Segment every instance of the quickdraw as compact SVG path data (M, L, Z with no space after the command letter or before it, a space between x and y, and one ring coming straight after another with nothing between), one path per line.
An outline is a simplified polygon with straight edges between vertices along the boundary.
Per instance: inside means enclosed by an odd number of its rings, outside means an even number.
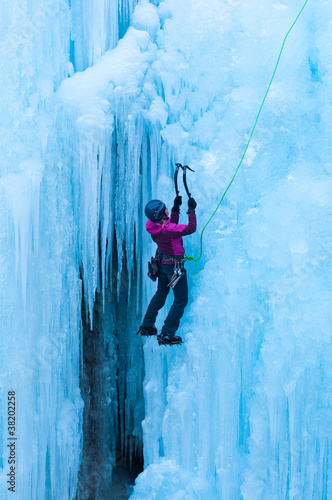
M184 270L184 263L185 259L180 259L182 260L174 260L174 270L173 275L170 282L168 283L167 287L169 287L173 289L181 278L183 274Z
M158 256L159 262L160 264L173 265L173 275L170 281L167 286L167 287L171 287L173 289L183 275L184 271L184 264L186 260L185 256L177 256L177 257L165 255L158 252Z

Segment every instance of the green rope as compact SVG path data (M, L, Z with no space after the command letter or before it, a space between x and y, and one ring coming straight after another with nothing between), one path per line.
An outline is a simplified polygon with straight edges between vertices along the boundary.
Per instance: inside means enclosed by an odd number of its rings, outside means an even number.
M186 256L188 261L189 260L195 261L195 270L194 274L196 274L197 268L197 262L201 259L203 252L203 234L206 228L216 213L220 206L223 200L234 180L243 161L249 146L260 115L271 86L275 76L286 41L288 36L292 30L298 20L308 1L306 0L297 16L295 20L288 31L283 41L275 67L272 76L261 104L253 127L251 133L240 161L232 178L224 192L216 208L203 228L200 238L200 256L196 259L191 256Z

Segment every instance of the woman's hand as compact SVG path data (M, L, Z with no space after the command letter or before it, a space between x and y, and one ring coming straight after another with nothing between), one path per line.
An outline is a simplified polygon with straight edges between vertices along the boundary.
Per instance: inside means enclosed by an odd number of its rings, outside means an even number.
M176 196L174 200L174 205L172 209L173 212L179 212L179 208L182 204L182 196Z
M188 203L188 213L195 213L195 209L197 206L197 204L194 198L189 198Z

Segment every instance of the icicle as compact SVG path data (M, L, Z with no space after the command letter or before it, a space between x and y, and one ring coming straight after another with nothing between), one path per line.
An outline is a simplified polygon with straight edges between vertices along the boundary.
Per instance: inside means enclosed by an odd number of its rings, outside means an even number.
M102 196L102 177L106 160L105 155L108 150L109 134L109 127L104 124L104 115L101 111L97 116L86 115L79 118L76 123L79 135L80 149L81 219L82 249L82 254L86 300L92 329L93 325L93 304L96 290L99 290L99 266L101 263L103 270L103 256L100 264L99 261L99 232L101 229L101 245L105 253L106 239L106 234L103 230L103 224L99 225L104 215L101 211L104 200L108 209L108 202ZM107 197L107 188L105 185L106 193Z
M33 158L22 161L19 165L20 169L26 176L26 177L31 179L32 187L32 201L33 199L32 213L34 224L33 222L34 244L34 252L38 255L39 243L39 209L40 189L40 185L45 166L43 161L38 158Z
M103 307L104 305L104 291L107 285L107 275L106 271L107 265L107 244L112 245L112 240L108 240L109 226L112 225L113 220L111 208L111 203L113 191L113 185L111 171L112 173L111 156L112 149L111 138L110 143L106 145L105 154L104 165L101 181L101 208L100 227L101 249L101 267L102 281L101 286L103 297Z
M20 262L22 300L23 304L24 318L26 314L26 300L27 274L29 250L31 248L30 241L32 221L31 210L31 199L32 185L31 180L22 174L9 174L2 178L1 182L4 188L6 199L13 218L15 231L15 261L16 279L18 279L18 265Z

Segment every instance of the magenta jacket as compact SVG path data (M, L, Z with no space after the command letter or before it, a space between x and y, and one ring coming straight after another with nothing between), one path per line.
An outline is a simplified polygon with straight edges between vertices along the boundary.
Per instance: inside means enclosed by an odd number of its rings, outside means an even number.
M179 218L179 212L171 212L171 219L167 218L163 225L163 221L153 222L148 220L146 224L146 229L153 237L158 246L158 249L160 253L170 256L179 256L185 254L182 237L192 234L196 231L196 217L195 213L188 213L188 225L183 224L181 225L178 224Z

